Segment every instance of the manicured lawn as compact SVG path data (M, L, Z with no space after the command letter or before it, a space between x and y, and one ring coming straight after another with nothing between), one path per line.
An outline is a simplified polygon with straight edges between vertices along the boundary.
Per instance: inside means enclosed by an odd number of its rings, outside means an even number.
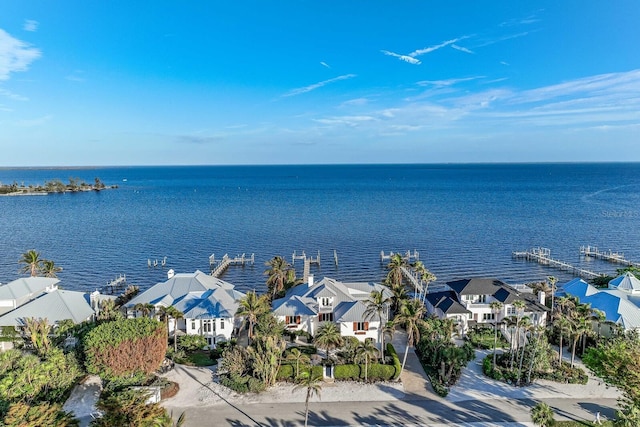
M187 362L184 364L195 366L209 366L214 365L218 362L212 360L209 355L210 355L210 351L198 351L187 354Z

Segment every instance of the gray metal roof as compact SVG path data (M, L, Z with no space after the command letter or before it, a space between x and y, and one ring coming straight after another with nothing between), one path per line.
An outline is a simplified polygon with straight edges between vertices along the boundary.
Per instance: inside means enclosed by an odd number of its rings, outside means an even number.
M0 300L5 300L16 301L16 305L20 305L31 299L36 297L45 291L48 287L52 287L61 281L57 278L37 277L26 277L17 279L4 285L0 285Z
M615 278L610 281L609 284L610 286L623 291L634 293L640 292L640 280L634 275L630 272L626 272L626 273Z
M125 305L126 308L131 308L140 303L144 304L149 303L154 305L173 306L184 313L185 318L206 318L233 317L238 307L238 300L243 298L245 294L235 290L233 285L198 270L193 273L187 273L175 274L171 279L157 284L134 298Z
M317 302L310 298L306 298L303 300L300 296L295 295L288 299L282 299L274 301L273 310L274 315L279 316L312 316L317 314Z
M57 289L51 292L46 293L6 314L0 316L0 326L24 326L24 318L46 318L50 324L64 320L69 319L76 323L80 323L89 319L95 313L90 304L90 293L71 291Z

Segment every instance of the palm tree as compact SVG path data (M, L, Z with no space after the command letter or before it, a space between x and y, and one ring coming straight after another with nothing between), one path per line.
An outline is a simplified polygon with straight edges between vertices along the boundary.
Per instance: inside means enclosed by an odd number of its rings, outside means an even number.
M38 252L34 250L30 250L22 254L22 258L18 262L24 265L21 271L23 273L29 273L32 278L37 276L43 262Z
M143 317L151 316L151 313L154 311L155 307L153 304L147 303L139 303L134 305L134 310L141 313Z
M513 367L513 362L514 354L516 346L515 340L516 334L516 326L518 323L518 318L512 315L504 318L503 321L510 333L510 350L511 356L510 369L514 368Z
M554 326L558 329L560 337L559 338L559 363L562 362L563 338L565 335L569 337L571 333L573 325L573 313L577 303L572 299L568 297L562 297L558 299L557 305L554 308L553 312L554 322Z
M524 301L520 300L515 300L512 305L516 311L516 320L517 318L516 327L516 334L517 332L515 355L518 351L520 346L520 322L524 314L525 305L526 305ZM513 362L514 358L512 353L511 365L511 369L513 369Z
M315 345L325 350L326 352L326 359L328 359L330 350L337 348L342 345L343 339L341 335L337 325L332 322L323 322L318 329L315 335L314 340Z
M489 305L494 316L494 335L493 358L493 369L496 370L496 353L497 343L498 321L498 316L503 308L503 304L499 301L492 301Z
M526 347L525 343L527 339L527 332L532 329L533 325L529 317L524 317L520 322L520 328L524 333L525 342L523 342L520 358L517 379L516 384L518 385L520 384L522 368Z
M396 316L395 321L404 326L407 334L407 344L400 373L404 370L408 353L409 347L412 347L420 338L420 327L425 323L423 319L426 311L425 306L417 299L402 301L399 312Z
M556 289L557 278L553 276L548 276L546 281L550 284L549 285L551 293L551 307L552 311L554 309L555 295L557 288Z
M365 303L366 305L366 309L364 313L364 318L368 320L376 315L379 322L378 331L381 357L384 364L384 344L383 321L383 317L386 318L385 313L388 309L391 302L390 298L386 296L383 290L378 291L372 291L369 298Z
M55 262L51 260L43 260L39 271L46 277L51 278L55 278L57 277L57 273L63 270L63 268L55 265Z
M99 310L97 316L97 321L108 321L115 320L122 317L122 313L118 309L116 305L115 300L111 299L103 299L99 304Z
M278 293L284 289L285 282L290 277L289 272L292 268L290 264L281 256L276 256L264 264L268 267L263 274L268 276L266 283L269 289L269 292L272 296L273 300Z
M534 339L532 343L533 345L532 353L529 367L527 375L527 383L530 384L531 382L531 377L533 369L535 362L537 351L540 345L540 339L543 335L545 331L545 326L534 326L533 329Z
M550 427L555 424L554 415L552 408L548 404L541 402L534 406L531 410L531 415L533 423L538 426L543 427Z
M436 276L429 271L424 265L421 261L415 261L412 266L414 270L418 275L420 279L424 284L422 291L422 298L423 304L426 297L427 292L429 283L436 280Z
M299 364L301 363L306 364L304 363L309 363L310 359L307 355L303 353L297 348L293 348L286 357L287 360L291 360L295 361L296 367L296 373L295 375L297 379L299 376Z
M359 345L356 351L357 357L360 360L364 360L365 364L365 383L368 379L368 368L370 360L376 358L379 354L377 349L373 343L371 339L365 339L365 341Z
M401 286L403 281L403 274L402 269L407 266L407 260L400 254L396 253L391 255L389 264L387 266L388 271L387 278L388 283L390 283L392 287L397 286Z
M165 313L168 318L174 320L173 329L174 351L177 352L177 345L178 341L177 337L178 325L178 320L184 318L184 313L173 306L170 306L165 309ZM168 324L167 327L168 329Z
M298 384L293 388L292 392L302 389L306 389L305 410L305 421L304 426L308 427L309 402L310 399L314 394L320 398L321 392L322 387L321 386L322 378L318 376L313 376L311 368L304 376L303 374L298 380Z
M253 338L253 329L259 317L268 312L270 308L265 296L257 296L255 290L249 292L242 298L238 301L239 305L235 315L243 317L243 325L248 323L248 333L249 343Z
M40 318L38 319L30 317L32 318L25 318L25 330L34 349L39 355L44 355L50 347L51 343L49 336L51 330L51 326L46 318Z
M564 317L559 317L553 325L557 327L559 334L559 363L562 363L563 345L563 338L566 334L568 337L571 332L571 323L568 318Z

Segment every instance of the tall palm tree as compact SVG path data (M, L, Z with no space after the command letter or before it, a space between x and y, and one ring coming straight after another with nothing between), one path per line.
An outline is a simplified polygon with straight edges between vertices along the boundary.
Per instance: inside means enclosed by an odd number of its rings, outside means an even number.
M323 322L318 329L315 335L314 340L315 345L325 350L326 354L326 359L328 359L330 350L337 348L342 345L343 339L341 335L338 327L335 323L331 322Z
M493 369L496 370L496 353L497 343L498 321L498 317L503 307L502 302L498 301L492 301L489 305L493 315L494 315L494 335L493 358Z
M173 306L170 306L165 309L165 313L169 319L174 319L173 328L174 352L177 352L178 334L177 336L178 326L178 320L184 318L184 313Z
M553 276L548 276L547 279L548 284L549 282L549 286L551 294L551 307L552 311L554 309L555 295L557 288L556 289L557 278Z
M360 360L365 362L365 382L368 381L368 370L370 361L378 357L379 353L377 349L370 339L365 339L365 341L359 344L356 351L357 357Z
M285 281L290 277L289 272L292 268L290 264L281 256L276 256L270 260L265 262L265 266L269 267L262 273L268 277L266 282L273 300L278 293L284 289Z
M523 332L524 340L521 351L516 384L520 384L522 369L526 347L527 334L534 326L531 321L529 317L524 317L520 322L520 328Z
M34 349L39 355L44 355L50 347L51 343L49 335L51 331L51 326L49 323L47 318L25 318L25 330Z
M404 326L407 334L407 344L400 373L404 370L408 353L409 347L412 347L416 342L420 340L420 327L425 323L423 319L426 311L425 307L419 300L414 299L410 300L402 301L399 312L396 316L395 321Z
M51 260L42 260L42 262L41 266L39 270L45 277L51 278L55 278L57 277L57 273L63 270L63 268L55 265L55 262Z
M97 321L107 321L116 320L124 316L122 314L116 305L115 300L111 299L103 299L99 304L99 310L97 316Z
M533 423L538 426L543 427L552 427L555 423L554 418L554 414L552 409L547 403L541 402L534 406L531 410L531 415Z
M574 313L576 305L576 301L568 297L560 297L553 309L554 326L558 329L559 335L559 363L562 363L563 343L563 337L565 336L570 337L572 330Z
M510 333L510 351L511 355L510 370L513 366L513 361L516 345L515 338L516 340L516 325L518 324L518 320L517 316L510 315L504 318L503 321L507 328Z
M527 383L530 384L531 382L531 377L538 349L540 346L540 338L544 335L545 331L545 327L540 325L533 328L534 339L532 342L533 345L531 358L529 367L527 375Z
M248 323L248 333L249 343L253 338L254 334L253 333L254 326L258 320L259 317L268 312L270 308L265 295L259 297L254 290L249 292L242 298L238 301L239 305L235 315L238 316L243 317L243 325Z
M383 319L387 320L385 314L388 310L391 302L391 298L387 297L381 289L380 291L372 291L369 298L365 303L366 305L366 309L364 313L364 318L369 319L376 316L379 322L378 331L378 340L380 344L380 351L382 360L384 364L384 342Z
M304 426L308 427L309 402L310 399L314 394L320 398L321 394L321 386L322 378L319 376L313 376L311 368L304 376L303 374L298 380L298 384L293 388L292 392L302 389L306 390L305 409L305 421Z
M554 322L554 326L558 329L559 335L559 351L558 349L559 357L559 363L562 363L563 353L563 337L568 336L571 332L571 328L572 326L570 320L566 317L560 317Z
M520 327L519 329L520 322L524 314L525 302L521 300L516 300L512 304L516 311L516 345L515 352L512 352L510 364L510 369L513 369L513 365L515 356L518 352L520 344Z
M386 267L388 271L387 278L388 283L390 283L392 287L395 286L401 286L403 282L403 277L402 268L407 267L407 260L400 254L396 253L391 255L389 264Z
M295 377L298 378L300 374L299 371L299 367L300 363L309 363L310 359L309 356L303 353L297 348L292 348L286 358L287 360L291 360L295 362L296 366L296 372Z
M18 263L25 264L20 272L30 274L31 277L36 277L41 267L43 261L40 257L40 254L34 250L30 250L24 253Z

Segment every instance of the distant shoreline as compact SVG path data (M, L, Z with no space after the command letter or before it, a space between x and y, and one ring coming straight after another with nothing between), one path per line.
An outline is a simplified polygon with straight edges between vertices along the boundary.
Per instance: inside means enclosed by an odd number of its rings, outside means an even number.
M4 184L0 185L0 196L40 196L54 194L74 193L79 192L101 191L107 189L117 189L117 185L106 186L99 178L95 178L95 183L90 185L78 179L70 178L69 184L65 184L58 180L47 181L44 185L33 185L25 186L24 183L20 185L15 181L11 184Z

